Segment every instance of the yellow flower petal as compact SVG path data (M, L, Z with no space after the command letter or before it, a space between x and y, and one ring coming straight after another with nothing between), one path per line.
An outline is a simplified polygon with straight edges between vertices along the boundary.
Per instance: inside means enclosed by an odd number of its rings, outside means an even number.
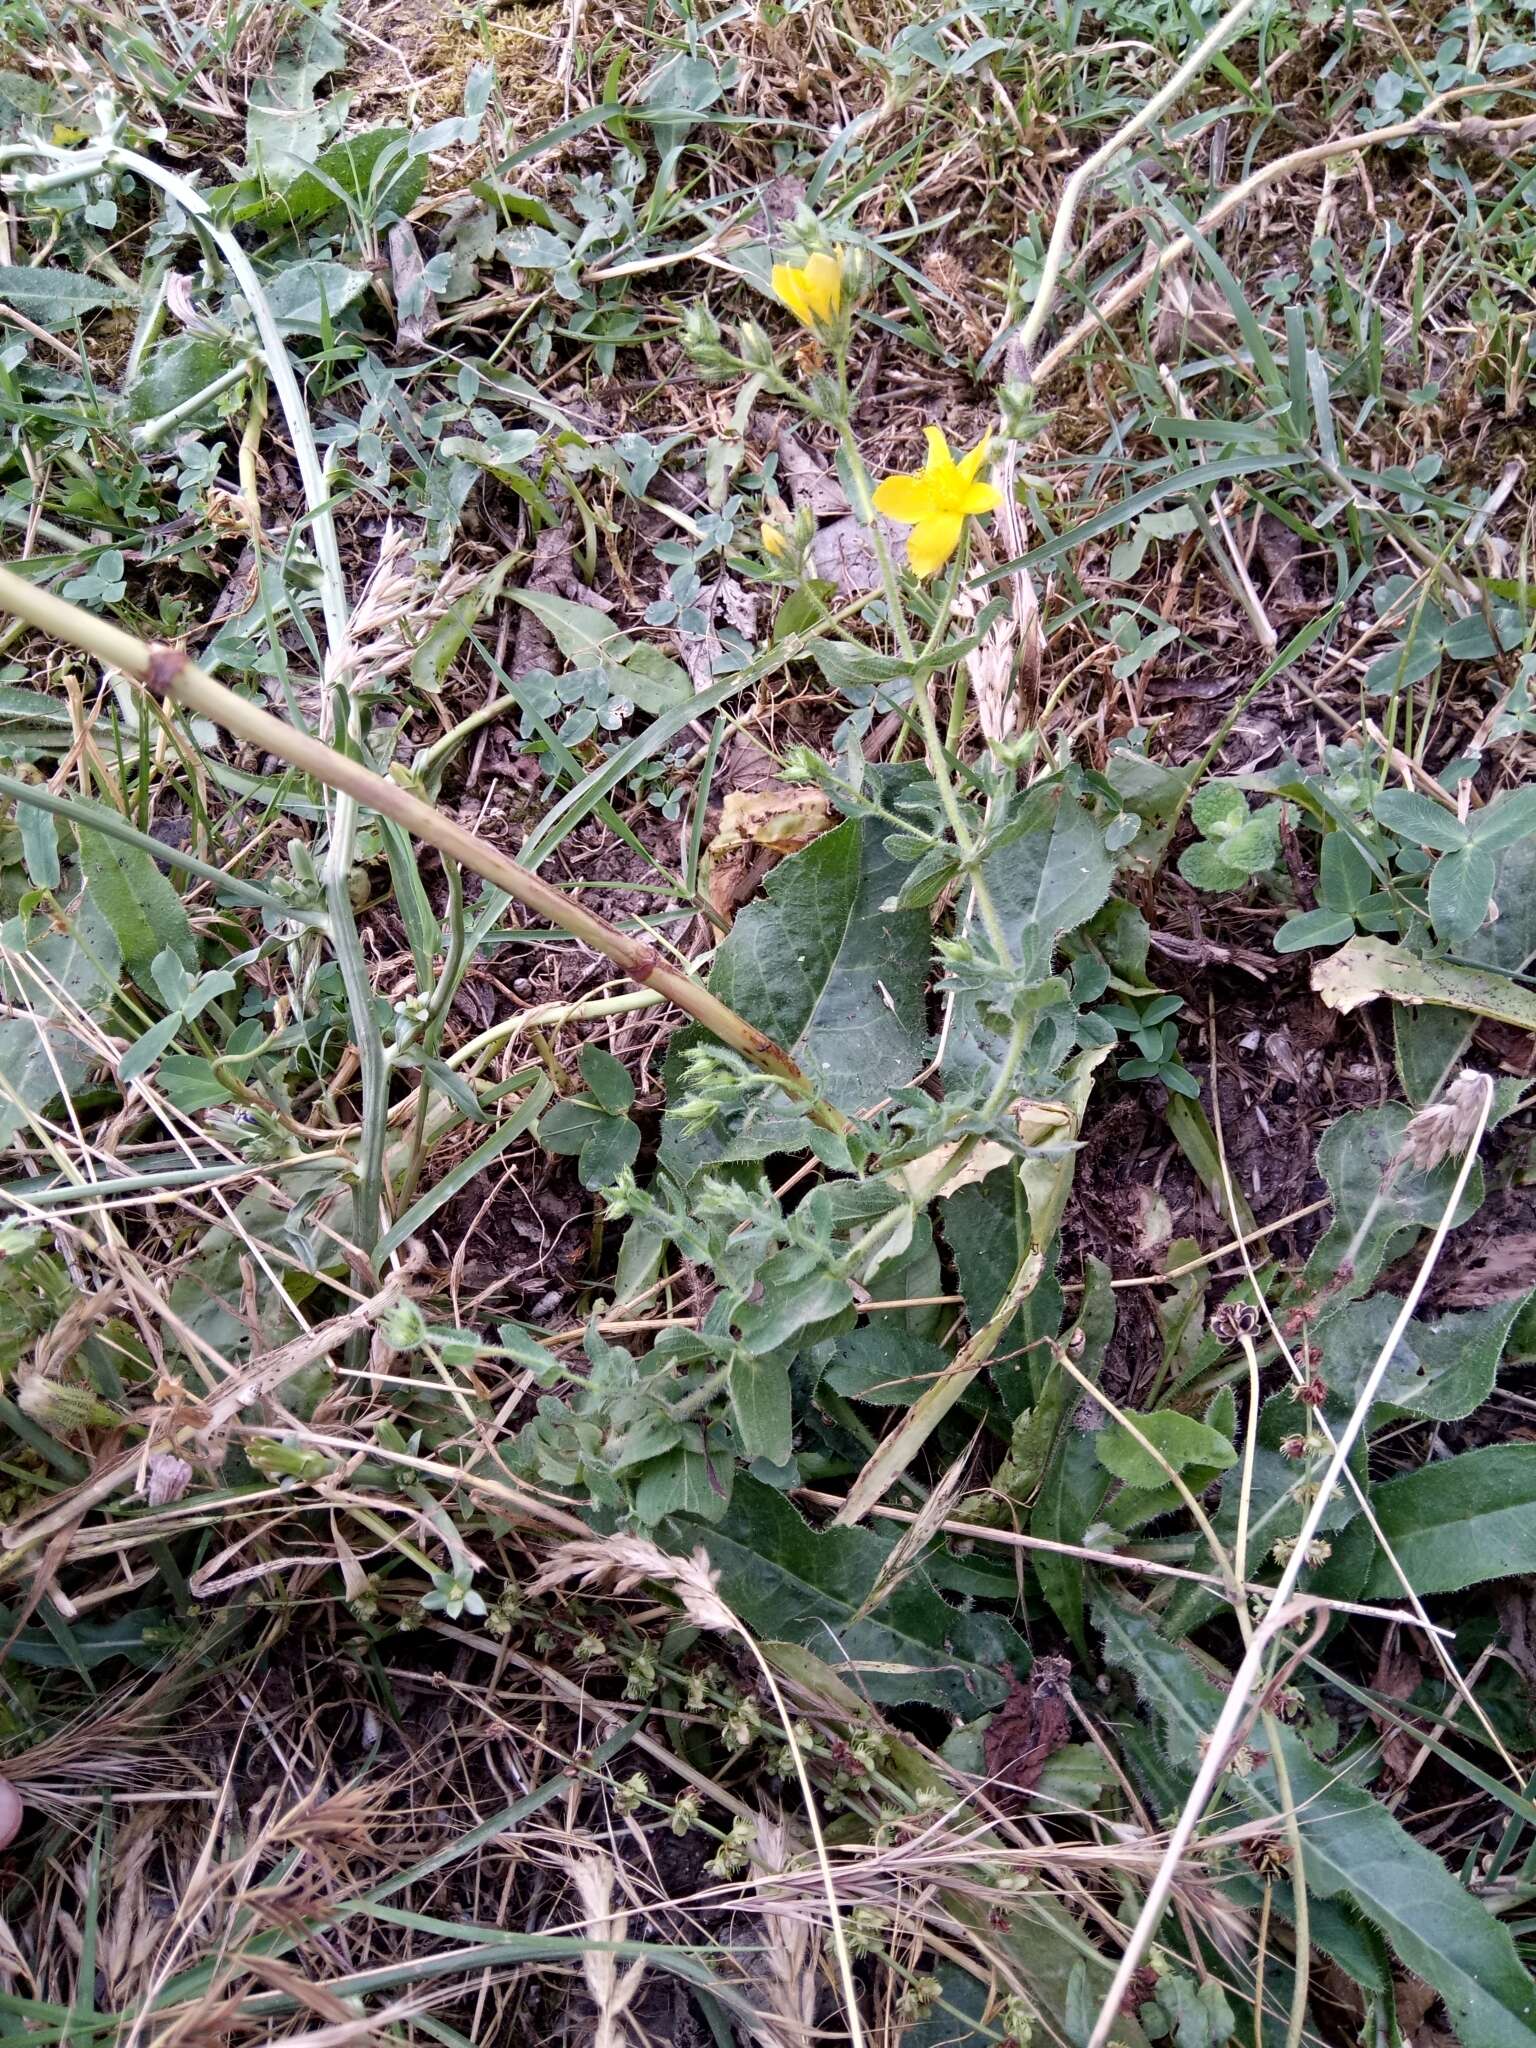
M760 528L760 539L763 550L769 556L782 559L790 554L790 542L783 530L772 522L764 520Z
M786 264L774 264L772 271L772 286L775 294L801 325L811 326L811 313L805 290L805 273L794 266Z
M959 513L943 512L923 519L914 526L907 545L908 562L914 573L921 577L930 576L950 559L959 543L964 519Z
M877 486L872 498L876 509L885 516L904 524L915 524L934 510L932 490L921 476L900 475L886 479Z
M936 424L923 428L928 450L928 459L925 467L928 471L940 473L954 467L944 432Z
M961 475L968 484L974 482L980 469L989 457L993 436L989 431L977 446L959 460L956 465Z
M978 516L995 511L1001 505L1002 497L996 487L989 483L972 483L965 488L959 509L967 515Z
M841 265L837 257L826 252L816 252L808 260L801 275L806 299L816 319L826 321L835 316L840 307L842 278Z

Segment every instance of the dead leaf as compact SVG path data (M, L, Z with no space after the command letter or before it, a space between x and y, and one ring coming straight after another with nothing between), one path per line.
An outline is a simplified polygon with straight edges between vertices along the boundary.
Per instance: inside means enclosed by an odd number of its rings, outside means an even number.
M1066 1657L1048 1656L1037 1659L1027 1682L1021 1683L1010 1667L1002 1667L1010 1687L1007 1699L993 1713L984 1738L984 1755L987 1774L994 1784L1027 1793L1035 1789L1047 1760L1070 1741L1071 1721L1066 1701L1071 1668Z
M1436 1298L1445 1307L1463 1309L1486 1307L1528 1292L1536 1283L1536 1231L1507 1231L1462 1254L1448 1274L1443 1264L1436 1282Z
M696 691L704 690L716 679L715 663L725 650L716 622L718 618L749 641L755 640L758 600L735 579L723 574L699 593L692 606L704 614L705 626L701 633L678 633L678 651Z
M789 429L781 428L776 437L775 446L779 457L780 473L795 510L808 509L819 518L844 517L851 509L843 488L836 475L815 458Z
M1508 1581L1497 1596L1496 1604L1504 1639L1504 1649L1527 1686L1536 1692L1536 1592L1527 1581Z
M761 790L731 790L724 799L719 828L705 852L706 889L709 902L728 925L777 861L809 844L836 823L828 798L819 790L804 787Z
M1346 1014L1383 995L1409 1005L1427 1004L1468 1010L1527 1031L1536 1030L1536 995L1492 970L1456 967L1436 959L1421 959L1407 949L1382 940L1356 936L1336 952L1319 960L1312 969L1312 987L1325 1004Z
M1404 1632L1395 1627L1388 1627L1372 1680L1372 1690L1391 1699L1405 1702L1411 1698L1423 1676L1421 1663ZM1401 1785L1407 1781L1421 1747L1411 1734L1388 1715L1372 1709L1371 1718L1383 1736L1382 1753L1385 1772L1394 1784Z
M396 337L399 349L420 348L437 324L438 312L436 297L423 284L425 262L414 231L408 222L400 221L389 230L388 247L397 324Z
M992 1172L1015 1161L1017 1155L998 1141L989 1140L978 1143L951 1177L944 1178L945 1169L963 1141L955 1141L938 1146L916 1160L894 1170L890 1178L922 1204L941 1180L946 1197L969 1185L980 1183ZM1065 1105L1019 1098L1011 1108L1021 1142L1026 1146L1038 1146L1071 1138L1072 1118Z

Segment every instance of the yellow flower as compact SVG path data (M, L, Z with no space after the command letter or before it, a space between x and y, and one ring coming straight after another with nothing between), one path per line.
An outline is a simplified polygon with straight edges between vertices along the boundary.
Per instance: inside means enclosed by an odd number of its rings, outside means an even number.
M874 507L887 517L912 527L907 546L908 562L916 575L927 578L949 560L959 543L965 518L995 511L1002 500L994 486L976 479L990 452L991 434L956 462L939 427L924 428L929 455L919 473L885 479L874 492Z
M814 333L835 323L842 304L842 269L841 252L829 253L819 251L810 255L802 267L780 262L772 268L772 287L777 297L802 325Z
M781 527L769 520L764 520L760 527L760 539L764 553L771 557L779 559L787 558L792 550L790 540Z

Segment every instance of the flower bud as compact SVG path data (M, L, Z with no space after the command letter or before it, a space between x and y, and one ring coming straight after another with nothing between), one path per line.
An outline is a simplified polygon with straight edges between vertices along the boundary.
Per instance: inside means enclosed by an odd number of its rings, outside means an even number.
M334 1460L319 1450L273 1438L255 1438L245 1443L243 1448L248 1461L263 1477L273 1481L294 1480L314 1482L336 1469Z
M756 319L748 318L736 328L737 347L740 360L750 370L763 374L772 372L778 364L772 338Z
M118 1420L117 1413L90 1388L69 1384L38 1374L23 1381L17 1391L17 1404L26 1415L55 1437L73 1434L92 1427L108 1427Z

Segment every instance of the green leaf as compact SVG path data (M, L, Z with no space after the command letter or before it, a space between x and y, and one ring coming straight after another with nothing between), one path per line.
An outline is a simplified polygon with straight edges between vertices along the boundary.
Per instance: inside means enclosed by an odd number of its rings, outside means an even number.
M149 1071L174 1039L183 1021L178 1011L160 1019L131 1044L118 1062L118 1078L125 1083Z
M1434 1226L1442 1215L1458 1170L1458 1162L1448 1158L1427 1175L1397 1159L1411 1113L1405 1104L1391 1103L1378 1109L1351 1113L1335 1120L1318 1145L1317 1163L1334 1204L1334 1219L1308 1260L1305 1283L1309 1289L1342 1289L1341 1300L1365 1294L1392 1249L1406 1249L1421 1229ZM1462 1224L1480 1208L1484 1193L1481 1165L1475 1166L1453 1220Z
M1274 866L1279 856L1279 834L1280 806L1267 805L1254 814L1239 830L1223 840L1217 849L1222 862L1250 877L1263 872Z
M1050 786L1028 794L983 864L983 876L1006 931L1016 960L1027 975L1037 979L1048 975L1059 936L1089 921L1107 901L1116 863L1104 846L1102 831L1085 809L1061 786Z
M1372 1425L1409 1415L1445 1422L1462 1420L1479 1408L1493 1391L1498 1364L1514 1322L1530 1298L1527 1294L1472 1311L1446 1313L1435 1320L1412 1320L1393 1352L1372 1417ZM1396 1297L1381 1292L1329 1315L1315 1323L1312 1336L1321 1349L1324 1375L1331 1391L1345 1405L1352 1405L1382 1348L1401 1307Z
M287 334L320 335L327 321L331 321L368 291L372 281L369 272L332 261L308 260L287 266L267 286L267 300L281 330Z
M70 1019L77 1008L97 1017L115 990L121 966L118 944L101 911L87 899L77 910L66 933L43 928L41 937L19 917L0 927L4 948L28 964L13 970L0 960L0 997L13 1013L0 1018L0 1142L6 1142L27 1125L26 1110L42 1111L59 1098L61 1086L72 1095L97 1067L97 1058L72 1032Z
M1336 829L1327 833L1322 843L1319 859L1319 903L1332 911L1352 912L1362 907L1373 892L1374 878L1370 864L1347 831Z
M739 1349L731 1360L727 1384L742 1457L747 1463L760 1458L775 1467L787 1464L793 1449L789 1368L784 1359Z
M692 685L683 667L652 646L642 646L617 629L602 611L540 591L521 589L507 593L543 622L566 658L582 668L601 671L615 697L621 697L654 714L688 703L693 695Z
M582 1076L592 1095L603 1109L615 1116L623 1116L633 1104L635 1091L630 1074L621 1062L603 1048L589 1044L581 1053L579 1063Z
M1469 834L1452 812L1426 796L1403 790L1387 790L1377 796L1372 807L1378 820L1402 839L1442 852L1454 852L1467 844Z
M1194 793L1189 805L1191 820L1204 839L1228 838L1247 823L1249 815L1247 799L1243 790L1231 781L1216 779L1205 783Z
M916 1336L902 1326L899 1315L885 1313L834 1340L834 1357L822 1375L823 1382L838 1394L877 1406L909 1407L946 1368L951 1355L939 1345Z
M77 829L78 852L87 895L110 924L118 942L124 968L143 991L155 995L154 961L163 950L170 950L188 971L195 974L198 963L197 945L182 900L148 854L83 825Z
M979 1329L989 1321L1032 1240L1028 1199L1020 1176L1006 1168L941 1199L944 1237L952 1253L970 1328ZM1053 1261L1000 1338L990 1375L1012 1419L1034 1404L1042 1386L1065 1376L1044 1370L1045 1353L1034 1348L1041 1338L1055 1339L1061 1328L1063 1300Z
M696 1449L677 1447L643 1466L633 1488L636 1515L647 1526L653 1526L672 1516L691 1516L702 1522L716 1522L728 1509L732 1492L733 1461L729 1453L721 1449L708 1458Z
M1242 868L1232 866L1222 859L1216 847L1207 841L1197 841L1185 848L1178 861L1179 874L1193 886L1209 893L1229 892L1242 889L1250 878Z
M1493 856L1475 843L1441 856L1430 873L1427 901L1438 939L1447 946L1460 947L1474 935L1485 919L1497 876Z
M1182 1473L1189 1467L1206 1468L1214 1474L1235 1463L1236 1453L1229 1441L1208 1425L1173 1409L1141 1414L1125 1411L1136 1429L1175 1472ZM1094 1441L1099 1462L1127 1485L1138 1489L1161 1489L1168 1483L1165 1468L1124 1426L1116 1424L1098 1433Z
M1411 1582L1421 1594L1456 1592L1490 1580L1536 1571L1536 1444L1514 1443L1467 1451L1388 1481L1372 1490L1372 1506L1387 1542ZM1384 1551L1374 1555L1363 1597L1376 1599L1399 1596L1402 1583Z
M258 179L223 187L210 195L226 218L235 223L249 223L272 232L304 226L343 206L377 220L387 213L404 215L423 194L430 166L426 157L411 154L409 131L394 126L364 132L321 152L309 170L301 171L283 191L275 193Z
M199 334L181 334L162 341L149 350L126 392L128 417L142 422L175 411L215 382L231 365L230 353L222 343ZM232 401L227 391L222 398L210 401L205 411L211 420Z
M1390 1813L1349 1778L1347 1767L1319 1762L1295 1733L1281 1729L1280 1738L1292 1800L1299 1815L1308 1890L1319 1899L1345 1898L1386 1937L1404 1966L1441 1995L1463 2048L1534 2048L1536 1993L1507 1929L1460 1885L1437 1856L1414 1840ZM1096 1603L1094 1621L1103 1633L1106 1660L1129 1674L1160 1727L1170 1758L1192 1770L1225 1698L1183 1650L1163 1637L1150 1621L1106 1597ZM1272 1768L1267 1762L1246 1776L1227 1775L1225 1793L1268 1821L1283 1811Z
M1492 854L1536 833L1536 788L1527 787L1501 793L1469 817L1467 828L1475 844Z
M594 1101L585 1097L562 1098L549 1106L538 1124L538 1138L548 1151L564 1156L577 1156L599 1125L614 1120Z
M1009 1624L988 1614L963 1612L948 1605L916 1572L898 1583L867 1617L860 1612L890 1554L891 1542L863 1527L810 1528L783 1495L749 1476L738 1476L729 1514L717 1529L681 1528L676 1540L685 1553L701 1540L720 1578L720 1592L732 1609L758 1636L801 1643L845 1673L857 1689L880 1703L925 1701L968 1720L1000 1703L1008 1689L997 1666L1027 1671L1030 1653Z
M76 271L38 266L0 264L0 299L54 333L73 328L77 316L106 308L118 308L135 303L134 295L126 289Z
M279 187L293 180L302 166L315 160L325 136L326 120L314 101L318 84L345 61L346 47L318 10L303 9L289 19L291 30L254 76L249 90L246 139L247 161L252 170Z
M592 1126L581 1148L578 1165L578 1176L584 1187L594 1191L609 1186L623 1170L633 1164L639 1150L640 1132L627 1118L611 1116L604 1113Z
M1500 916L1485 924L1457 949L1464 963L1499 971L1498 980L1507 991L1509 976L1522 973L1536 955L1536 840L1520 839L1498 852L1494 896ZM1465 1049L1476 1026L1476 1016L1466 1009L1396 1004L1394 1022L1399 1067L1408 1099L1417 1106L1431 1099ZM1495 799L1479 817L1503 811L1506 800ZM1488 849L1487 837L1479 833L1479 844Z
M853 818L782 862L768 877L763 897L742 910L718 952L709 982L711 991L785 1046L839 1108L855 1113L912 1081L927 1057L925 979L929 957L929 922L921 910L887 910L904 870L883 851L884 825ZM761 1158L784 1146L801 1147L803 1124L780 1096L762 1097L728 1133L687 1133L669 1119L662 1153L684 1179L706 1161ZM677 1099L681 1053L698 1035L678 1035L667 1069L669 1099Z
M1064 1420L1030 1517L1029 1532L1056 1542L1080 1543L1098 1515L1110 1485L1110 1476L1095 1454L1097 1430L1078 1428L1079 1418L1089 1419L1077 1399L1081 1392L1077 1382L1062 1375L1057 1399ZM1117 1308L1108 1267L1095 1258L1085 1260L1085 1285L1077 1325L1085 1339L1077 1364L1083 1375L1096 1384L1116 1325ZM1084 1625L1084 1567L1074 1558L1040 1551L1032 1560L1042 1593L1084 1655L1088 1643Z
M1301 950L1344 943L1354 936L1355 927L1353 915L1321 908L1291 916L1275 934L1272 945L1277 953L1288 954Z

